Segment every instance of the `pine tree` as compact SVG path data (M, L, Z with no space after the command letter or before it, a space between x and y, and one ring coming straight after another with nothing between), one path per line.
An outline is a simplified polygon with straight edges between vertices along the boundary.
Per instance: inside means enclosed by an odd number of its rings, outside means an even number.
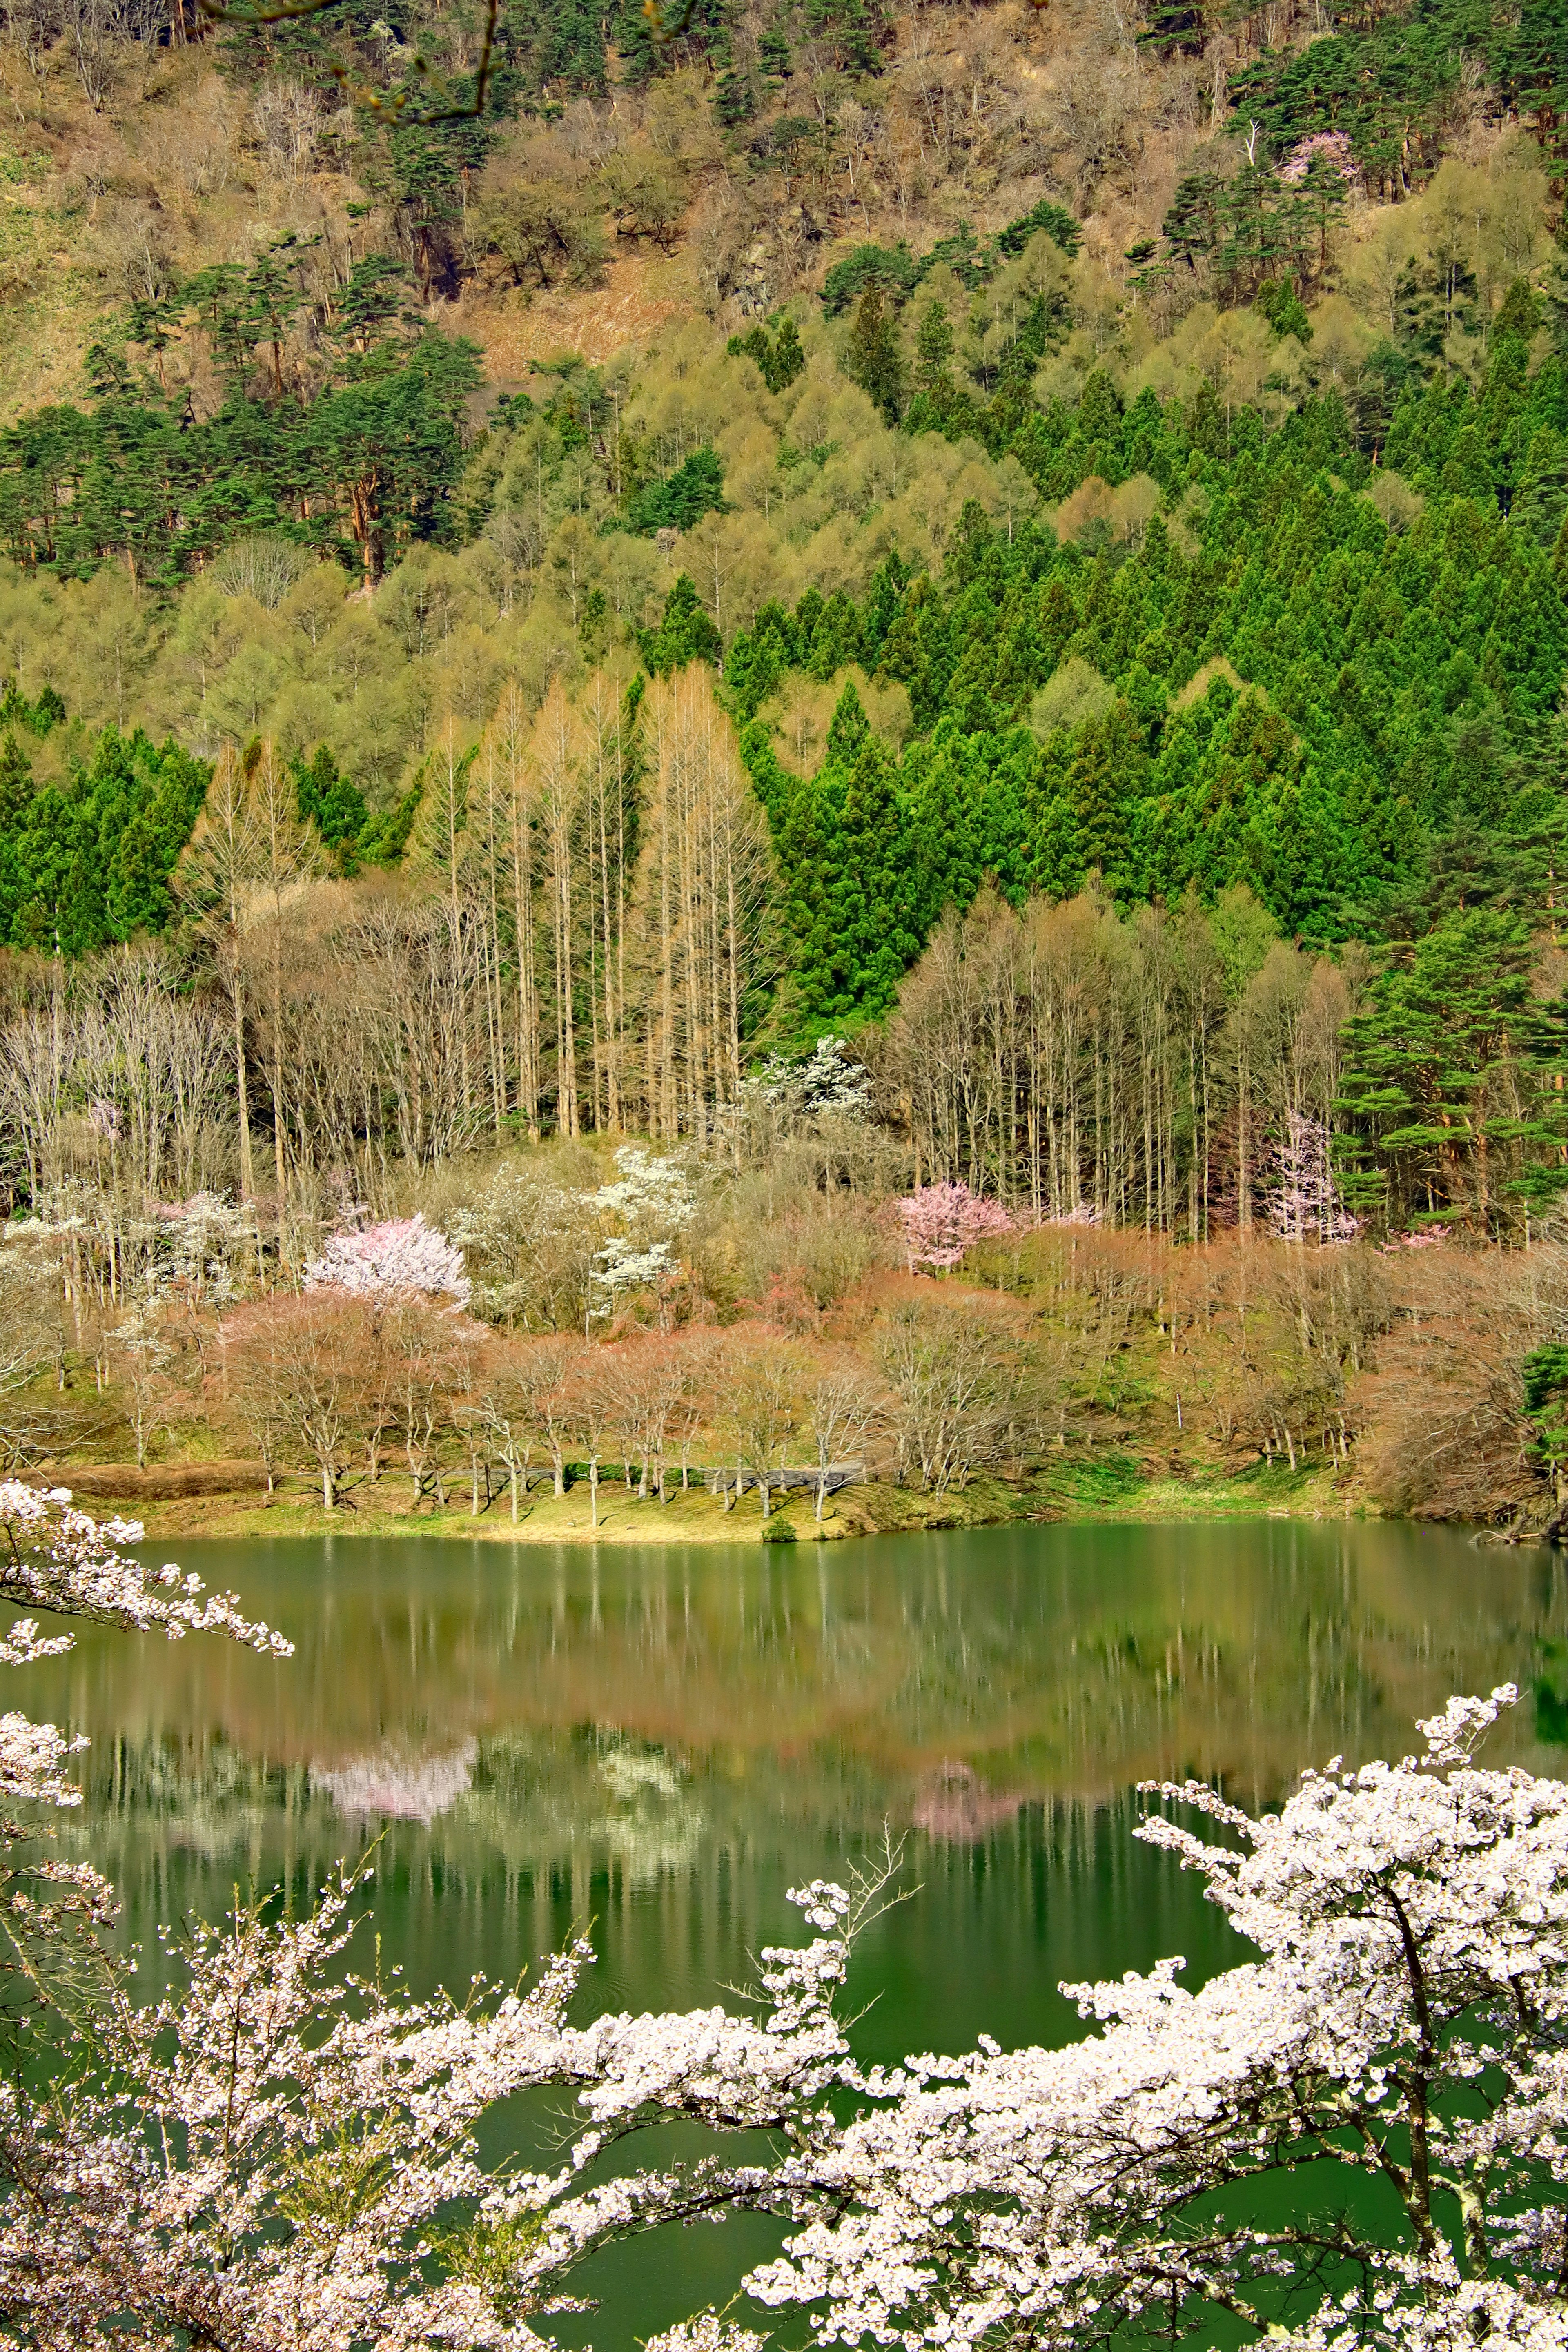
M880 290L875 283L867 285L859 299L845 359L845 371L868 394L889 425L897 425L902 403L902 367L892 326L885 311Z

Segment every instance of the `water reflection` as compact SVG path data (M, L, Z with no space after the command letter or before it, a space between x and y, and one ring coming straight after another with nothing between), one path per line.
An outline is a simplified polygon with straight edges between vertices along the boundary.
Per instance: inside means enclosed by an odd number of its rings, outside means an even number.
M194 1641L174 1645L87 1633L69 1659L30 1671L30 1702L96 1734L91 1787L110 1806L185 1803L200 1784L228 1808L260 1770L256 1801L271 1811L296 1777L345 1811L432 1821L479 1804L515 1743L551 1758L554 1797L598 1821L607 1789L674 1790L688 1772L740 1785L769 1758L787 1768L791 1807L830 1822L870 1801L963 1836L996 1818L997 1792L1103 1801L1141 1775L1187 1769L1221 1776L1245 1801L1268 1802L1308 1757L1408 1742L1411 1716L1458 1685L1539 1672L1567 1635L1561 1563L1549 1552L1479 1550L1447 1531L1290 1526L1007 1530L833 1547L634 1552L349 1541L186 1549L189 1561L289 1626L299 1652L288 1665ZM671 1759L655 1770L631 1761L640 1752ZM104 1743L110 1727L122 1743L111 1765ZM593 1732L574 1768L571 1738Z
M292 1634L298 1654L283 1664L196 1639L174 1644L83 1628L76 1652L16 1678L29 1711L88 1733L87 1805L62 1832L112 1875L126 1897L125 1934L147 1942L156 1921L224 1907L237 1885L283 1880L301 1901L334 1859L378 1837L374 1911L384 1959L403 1963L415 1988L514 1975L587 1920L599 1955L587 2006L705 2003L795 1923L782 1898L789 1882L834 1871L889 1823L907 1832L919 1896L880 1924L864 1958L863 1989L881 1995L859 2032L868 2054L892 2059L911 2047L1057 2038L1080 2029L1055 1987L1184 1952L1196 1977L1237 1955L1228 1929L1191 1878L1131 1840L1135 1780L1199 1773L1254 1807L1278 1799L1304 1761L1408 1750L1414 1716L1510 1677L1534 1689L1500 1747L1538 1769L1560 1769L1568 1731L1568 1592L1555 1555L1478 1548L1445 1530L1281 1524L1247 1527L1005 1530L842 1546L647 1552L349 1540L185 1549L187 1562ZM595 2279L605 2308L584 2331L601 2347L630 2346L735 2275L738 2232L608 2256Z
M797 1863L811 1874L886 1822L917 1832L926 1873L982 1866L1009 1883L1044 1831L1121 1805L1138 1779L1200 1773L1255 1807L1276 1800L1303 1761L1406 1748L1415 1715L1508 1676L1542 1684L1541 1717L1515 1717L1508 1737L1521 1756L1562 1727L1552 1677L1568 1630L1563 1567L1553 1554L1476 1548L1455 1534L1388 1526L1009 1529L837 1547L627 1551L342 1540L187 1550L190 1562L292 1633L298 1654L283 1665L216 1643L167 1643L86 1629L69 1657L28 1672L28 1706L93 1739L84 1765L89 1805L67 1831L118 1877L138 1927L173 1902L221 1902L236 1883L280 1875L303 1885L388 1824L384 1853L433 1952L458 1934L458 1910L509 1920L508 1945L547 1939L559 1917L679 1885L696 1911Z

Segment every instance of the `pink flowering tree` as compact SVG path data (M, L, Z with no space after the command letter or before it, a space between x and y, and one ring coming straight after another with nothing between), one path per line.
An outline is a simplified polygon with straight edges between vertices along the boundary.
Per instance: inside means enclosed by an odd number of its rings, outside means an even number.
M319 1256L308 1263L304 1275L305 1289L334 1288L362 1297L384 1297L398 1295L449 1296L459 1307L468 1305L471 1290L461 1251L437 1229L428 1225L421 1213L409 1219L387 1221L361 1231L342 1231L328 1237Z
M1331 174L1348 185L1361 176L1349 135L1342 131L1331 130L1310 134L1299 141L1279 168L1279 176L1287 184L1301 184L1314 172Z
M1325 1124L1294 1109L1287 1109L1281 1134L1274 1150L1267 1211L1271 1227L1279 1238L1291 1242L1343 1243L1354 1239L1360 1231L1359 1222L1344 1206L1333 1177L1330 1131Z
M898 1202L910 1271L922 1265L936 1269L956 1266L974 1243L1013 1231L1013 1221L999 1202L974 1194L963 1181L929 1185Z

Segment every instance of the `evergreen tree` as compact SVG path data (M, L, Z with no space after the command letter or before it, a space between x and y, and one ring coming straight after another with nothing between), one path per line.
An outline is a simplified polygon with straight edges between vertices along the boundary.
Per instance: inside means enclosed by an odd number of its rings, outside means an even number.
M877 284L868 284L859 299L845 359L846 373L866 392L889 425L897 424L902 404L902 368L896 338Z
M642 634L640 641L645 660L653 675L663 675L698 660L718 663L722 656L722 642L718 630L701 603L694 583L682 572L669 593L658 631Z

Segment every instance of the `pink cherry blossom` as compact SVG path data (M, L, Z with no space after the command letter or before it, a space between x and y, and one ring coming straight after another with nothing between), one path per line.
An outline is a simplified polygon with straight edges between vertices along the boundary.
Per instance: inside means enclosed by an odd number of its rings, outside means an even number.
M963 1181L929 1185L898 1202L910 1272L920 1265L944 1269L957 1265L973 1244L1014 1230L1012 1219L999 1202L976 1195Z
M305 1289L332 1288L365 1297L400 1294L448 1295L460 1306L468 1305L471 1290L461 1251L436 1228L427 1224L421 1212L409 1219L387 1221L361 1231L342 1231L328 1237L319 1256L307 1264L304 1276Z

